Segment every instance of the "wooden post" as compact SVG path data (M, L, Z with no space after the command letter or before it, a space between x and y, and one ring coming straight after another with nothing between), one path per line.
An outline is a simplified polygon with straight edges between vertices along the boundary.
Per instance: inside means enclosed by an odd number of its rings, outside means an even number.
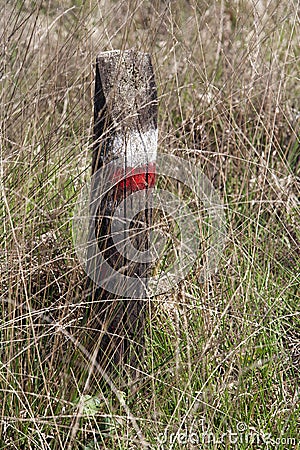
M126 253L120 253L116 247L112 230L112 219L119 205L123 203L124 219L124 239L128 239L128 230L130 221L131 243L138 252L143 252L149 248L149 231L151 224L151 210L147 208L147 204L140 204L140 212L134 219L126 220L126 211L136 207L136 202L133 206L132 194L142 190L146 193L139 197L139 203L147 202L147 189L153 186L155 179L155 165L157 145L157 95L150 55L133 50L119 51L102 52L97 59L96 66L94 109L94 143L92 169L93 176L113 161L118 161L113 179L121 179L105 196L98 209L96 226L92 227L97 236L98 248L105 260L113 270L133 279L147 279L149 265L147 261L132 260ZM113 285L107 290L104 285L94 286L92 296L93 304L92 313L94 326L100 331L99 336L100 340L98 358L104 370L108 368L130 366L134 369L128 371L134 378L143 355L145 314L147 303L145 290L140 282L133 291L123 285L123 296ZM102 272L99 279L104 279L107 273Z

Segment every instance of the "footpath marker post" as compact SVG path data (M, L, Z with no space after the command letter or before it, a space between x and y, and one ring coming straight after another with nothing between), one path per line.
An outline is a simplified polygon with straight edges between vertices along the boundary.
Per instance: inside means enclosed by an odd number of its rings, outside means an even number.
M114 168L111 172L112 187L105 195L97 208L97 217L91 217L90 230L91 240L96 234L99 252L108 267L93 267L102 283L93 284L91 299L92 303L91 313L93 326L100 330L98 359L103 369L120 367L135 377L143 357L145 312L147 305L146 286L122 283L118 286L118 277L114 277L114 283L109 283L110 269L133 280L146 279L150 268L146 258L136 257L128 249L135 249L138 256L150 249L151 208L146 206L149 199L147 192L155 183L155 166L157 147L157 95L150 55L133 50L102 52L98 57L96 63L95 95L94 100L94 139L92 173L95 182L97 173L109 166ZM93 263L88 249L87 260L89 274ZM117 225L113 226L113 217L119 211ZM132 210L137 210L138 214L133 217ZM107 288L103 280L108 279Z

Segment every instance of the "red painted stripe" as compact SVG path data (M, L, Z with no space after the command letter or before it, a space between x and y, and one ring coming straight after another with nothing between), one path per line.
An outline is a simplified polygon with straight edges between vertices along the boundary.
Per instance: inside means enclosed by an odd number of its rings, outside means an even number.
M126 189L126 193L129 193L149 188L154 187L155 183L155 163L152 162L145 166L134 168L127 167L126 171L126 175L124 177L124 170L120 169L114 173L114 181L120 180L116 187L117 191L117 195L121 195Z

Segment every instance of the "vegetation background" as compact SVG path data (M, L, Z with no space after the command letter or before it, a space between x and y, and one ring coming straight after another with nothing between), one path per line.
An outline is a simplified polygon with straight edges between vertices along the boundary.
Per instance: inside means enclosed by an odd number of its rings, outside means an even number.
M62 1L0 0L1 63L0 68L1 91L0 166L1 211L0 398L0 449L120 449L161 448L172 449L269 448L284 449L297 448L299 424L299 295L300 257L299 202L300 168L299 126L300 117L299 50L299 0L194 0ZM80 187L90 178L94 68L96 55L101 51L132 48L151 53L159 92L159 149L194 160L214 184L224 202L228 227L227 245L217 275L199 284L197 269L171 292L154 300L149 315L142 385L101 391L99 370L84 346L90 325L80 326L86 306L83 290L84 273L77 260L72 241L71 218ZM230 432L237 433L238 444L231 443ZM271 439L269 447L261 440L267 436Z

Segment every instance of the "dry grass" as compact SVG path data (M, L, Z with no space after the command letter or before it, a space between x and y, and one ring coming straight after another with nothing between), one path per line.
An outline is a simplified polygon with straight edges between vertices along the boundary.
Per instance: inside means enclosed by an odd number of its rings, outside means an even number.
M206 448L230 448L229 431L236 432L239 422L246 424L249 437L268 432L276 440L269 448L296 448L297 428L299 417L299 187L300 175L299 120L300 116L299 51L299 1L245 0L210 2L192 0L168 1L18 1L1 3L1 110L1 249L0 396L1 400L0 441L2 449L15 449L146 448L146 441L154 448L199 448L187 431L187 445L170 435L191 430L201 439L206 431L218 438L227 432L224 444L209 442ZM171 292L153 301L147 328L146 359L141 385L116 392L115 386L102 387L97 365L85 349L89 334L89 323L85 323L84 271L80 267L72 244L71 221L74 205L80 189L90 176L91 154L94 63L98 51L134 47L152 54L159 94L159 149L192 159L202 168L222 197L226 209L228 241L217 275L200 285L197 270ZM239 449L259 448L243 441L245 434L240 433ZM167 443L159 447L158 433L167 433Z

